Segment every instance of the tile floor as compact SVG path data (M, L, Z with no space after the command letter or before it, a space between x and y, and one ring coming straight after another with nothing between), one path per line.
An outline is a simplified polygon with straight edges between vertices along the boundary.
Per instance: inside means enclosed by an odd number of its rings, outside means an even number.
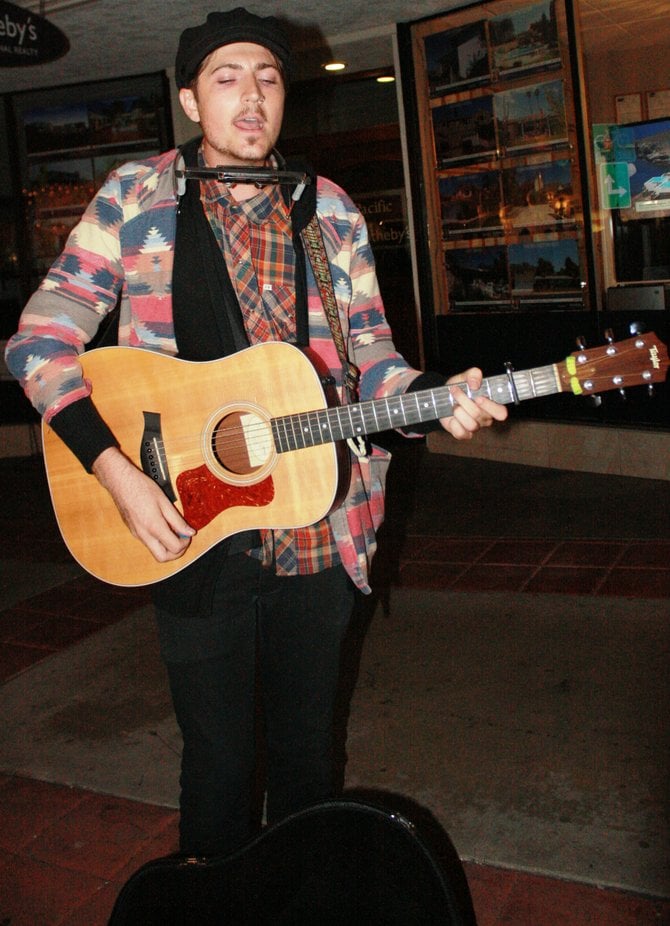
M410 535L400 557L399 583L405 586L420 585L457 591L495 591L574 594L644 598L670 598L670 541L661 540L639 541L603 541L470 538L463 540L443 536Z
M105 926L119 890L128 877L144 862L173 851L177 840L177 814L172 810L51 784L17 778L0 779L0 924L13 926ZM640 897L617 891L469 863L465 866L479 926L653 926L667 926L670 922L670 902Z
M177 815L174 810L25 778L0 776L0 926L104 926L122 883L145 861L174 851L177 840ZM561 537L537 539L450 536L446 534L409 533L402 545L393 580L406 587L548 592L657 598L670 597L670 538L643 540L567 540ZM465 866L480 926L670 926L670 900L648 898L535 875L469 863ZM0 611L0 684L36 662L119 619L148 600L146 590L111 589L82 574L45 593L36 594ZM0 530L13 538L12 559L40 562L68 562L68 556L52 523L35 518L37 505L32 494L32 510L20 520L13 518L11 500L0 515ZM39 481L39 470L29 464L21 477Z
M670 540L624 541L527 539L455 538L443 535L409 534L402 546L394 582L404 587L486 591L576 594L644 598L670 598ZM59 649L75 643L109 623L120 619L149 600L147 590L112 588L87 575L81 575L47 592L42 592L0 611L0 683Z

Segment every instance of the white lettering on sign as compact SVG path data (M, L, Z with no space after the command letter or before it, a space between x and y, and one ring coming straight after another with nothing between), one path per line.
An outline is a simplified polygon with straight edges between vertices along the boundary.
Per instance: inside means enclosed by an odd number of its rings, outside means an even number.
M366 203L359 204L360 211L364 216L371 215L378 215L393 212L393 205L389 200L381 199L377 199L375 202L366 204Z
M36 27L31 21L31 17L24 23L13 21L7 12L4 17L0 19L0 37L5 37L12 40L18 39L19 48L23 46L27 34L29 41L36 41L37 37L37 31Z
M369 226L369 232L370 238L373 244L389 243L396 245L403 244L407 235L407 228L400 229L396 227L380 225Z
M41 64L61 57L69 51L70 45L66 36L54 25L40 15L30 13L7 0L0 0L0 68L27 65Z
M35 48L23 48L19 46L12 46L0 45L0 52L7 54L12 54L16 56L31 57L36 57L39 51Z

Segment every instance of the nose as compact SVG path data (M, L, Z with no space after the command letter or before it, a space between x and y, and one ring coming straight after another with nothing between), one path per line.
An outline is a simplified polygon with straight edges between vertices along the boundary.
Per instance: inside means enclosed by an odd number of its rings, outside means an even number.
M250 77L244 89L243 96L243 100L253 103L259 103L264 101L264 97L260 85L255 77Z

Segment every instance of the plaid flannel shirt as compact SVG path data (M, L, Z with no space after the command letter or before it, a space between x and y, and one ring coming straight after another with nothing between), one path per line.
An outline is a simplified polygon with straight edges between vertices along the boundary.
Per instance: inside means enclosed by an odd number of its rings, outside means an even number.
M224 255L231 280L236 291L250 344L276 340L294 341L296 330L295 262L289 210L278 187L270 186L249 200L236 202L224 186L216 179L201 185L201 198L214 235ZM277 575L308 574L328 568L339 562L336 544L327 518L307 528L261 530L263 560L268 566L274 562Z

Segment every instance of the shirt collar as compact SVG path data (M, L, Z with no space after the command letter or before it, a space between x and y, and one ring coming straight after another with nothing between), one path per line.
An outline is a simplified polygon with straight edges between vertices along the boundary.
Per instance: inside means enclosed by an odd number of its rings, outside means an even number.
M261 225L277 217L277 211L283 217L288 218L288 212L279 184L270 184L260 189L256 195L246 200L238 201L234 199L227 184L215 179L201 182L201 196L206 204L212 206L217 205L232 214L244 214L248 221ZM198 154L198 159L201 166L205 166L202 147ZM273 156L271 165L277 167Z

